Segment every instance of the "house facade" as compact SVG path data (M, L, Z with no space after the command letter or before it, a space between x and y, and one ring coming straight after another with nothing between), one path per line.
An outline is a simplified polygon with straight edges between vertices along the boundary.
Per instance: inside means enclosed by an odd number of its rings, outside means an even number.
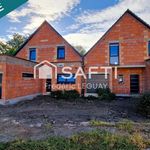
M16 52L15 56L21 58L40 63L44 61L48 61L49 62L57 67L57 78L53 76L51 79L45 79L44 83L42 84L46 85L45 84L51 88L49 90L47 87L43 89L42 93L50 92L52 90L65 90L74 89L78 91L80 93L82 88L78 86L81 82L81 76L76 79L71 78L73 79L63 81L62 76L62 75L66 76L64 75L66 74L62 74L62 68L66 66L70 66L72 68L71 73L75 74L77 68L82 66L82 58L80 54L59 34L46 20L33 34L20 49ZM64 84L66 86L61 86ZM44 64L47 65L49 64Z
M129 10L127 10L119 19L104 35L91 49L85 56L84 59L85 71L91 66L108 67L112 67L112 72L108 73L108 77L109 78L105 79L104 74L104 69L98 69L99 75L95 75L95 79L90 80L85 82L89 83L94 83L96 79L100 83L105 80L112 91L113 92L119 95L123 95L138 94L142 93L148 90L150 77L149 75L150 71L148 65L149 65L148 60L150 56L150 26L142 20ZM93 93L93 90L86 89L86 94ZM117 79L115 79L115 68L117 68Z
M0 89L0 96L1 102L10 101L14 101L18 99L25 99L28 97L32 97L41 94L46 94L51 91L58 90L76 90L81 94L81 76L74 79L74 75L78 67L82 67L82 58L80 54L57 32L46 20L42 24L28 39L20 48L16 53L14 57L0 55L0 82L1 80ZM67 74L62 73L62 68L68 66L72 68L71 72L73 73L73 78L63 80L62 76L67 76ZM48 71L52 70L53 74L57 68L57 74L51 76L47 78L40 78L43 74L42 75L43 68L47 68ZM35 66L37 66L36 71L36 79L34 76ZM27 62L28 64L27 69L26 66Z
M127 10L119 19L83 57L46 21L36 30L20 48L16 53L14 57L2 55L0 55L0 101L3 102L30 98L40 94L45 94L57 90L77 90L80 94L91 95L96 94L96 88L84 86L85 85L98 83L107 85L115 93L119 95L123 95L140 94L150 90L150 26L129 10ZM61 72L63 67L72 67L71 71L73 75L70 79L63 79L63 76L69 76ZM83 79L83 76L79 76L75 79L74 77L79 67L83 69L88 79ZM88 78L90 67L97 67L97 74L93 74L91 79ZM106 80L105 76L105 67L111 67L111 71L108 71ZM117 67L117 78L115 78L116 69ZM43 72L46 70L48 72L52 72L51 74ZM44 78L38 78L44 75ZM36 79L34 77L36 73Z

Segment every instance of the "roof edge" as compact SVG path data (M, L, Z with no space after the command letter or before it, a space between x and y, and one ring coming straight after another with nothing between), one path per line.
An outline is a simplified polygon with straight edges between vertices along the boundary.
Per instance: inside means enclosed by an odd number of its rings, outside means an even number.
M129 9L127 9L115 23L104 33L101 37L94 45L94 46L91 47L83 57L86 57L89 52L91 52L92 49L102 40L113 27L124 17L124 15L128 13L129 14L139 21L140 22L149 29L150 29L150 25L143 20L134 13Z
M74 51L82 58L83 56L69 43L56 29L46 20L44 20L42 24L32 33L29 37L21 46L20 48L19 46L19 48L15 53L13 56L16 56L19 51L30 41L33 37L41 28L45 23L49 25L54 31L55 33L56 31L56 34L60 36Z
M44 23L48 23L47 22L45 19L42 24L29 36L27 40L25 40L25 41L17 50L14 54L13 56L16 56L19 51L29 42L32 38L40 29L43 25Z
M27 61L32 63L37 64L37 62L35 62L22 58L14 56L4 54L0 54L0 58L1 56L10 57L16 59L21 59L19 60Z

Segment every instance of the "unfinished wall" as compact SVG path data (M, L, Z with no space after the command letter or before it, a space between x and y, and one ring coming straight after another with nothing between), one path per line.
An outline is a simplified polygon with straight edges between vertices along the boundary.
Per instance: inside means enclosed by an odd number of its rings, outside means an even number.
M3 73L2 95L2 98L6 100L21 97L35 94L42 93L42 84L40 80L38 79L30 78L26 78L22 77L22 73L32 73L34 72L33 68L35 64L36 63L34 63L24 60L8 56L0 56L0 61L1 59L0 66L2 66L1 70Z
M112 91L118 94L130 94L130 74L138 74L140 77L140 92L141 94L144 90L144 86L143 71L140 66L144 66L145 64L145 59L149 58L148 53L148 42L150 38L150 29L141 22L129 12L127 11L118 21L118 22L113 25L108 31L92 48L87 54L84 59L85 65L85 69L87 69L92 66L96 66L100 67L107 66L111 66L109 60L110 62L109 51L109 44L112 43L119 43L119 65L117 66L128 66L128 68L120 70L120 74L124 75L125 81L124 85L119 85L114 79L110 85L114 86ZM148 89L150 84L146 83ZM135 66L132 69L131 66Z

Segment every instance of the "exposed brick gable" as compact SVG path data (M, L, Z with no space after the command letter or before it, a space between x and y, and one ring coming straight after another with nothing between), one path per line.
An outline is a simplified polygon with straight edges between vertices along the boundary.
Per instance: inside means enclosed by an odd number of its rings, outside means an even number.
M148 49L147 48L147 43L150 38L150 29L138 20L132 15L127 11L106 33L94 46L85 56L85 63L88 62L87 64L92 64L109 65L109 43L112 42L119 42L120 46L120 64L123 65L127 65L144 64L144 60L148 57L147 54Z
M85 67L86 72L90 66L109 66L109 58L109 44L118 42L120 48L119 52L120 66L128 66L125 68L118 69L118 75L123 75L124 81L124 82L120 84L117 79L114 79L112 75L109 78L109 85L112 91L117 94L131 94L130 83L130 79L131 75L136 74L134 75L139 75L139 93L143 93L146 89L146 87L149 87L145 84L149 78L149 74L148 73L145 77L144 70L146 69L138 66L145 66L145 60L149 57L148 54L148 42L150 39L150 26L143 21L130 11L128 9L122 16L104 35L91 49L84 57ZM99 69L99 73L103 73L104 71L103 69ZM132 68L130 66L136 66ZM146 72L149 72L148 68Z
M29 48L37 48L37 61L39 62L45 60L52 61L50 62L60 61L56 59L57 55L57 46L65 46L66 50L66 59L63 61L81 61L81 57L78 53L55 29L46 21L37 29L37 30L29 39L18 52L16 55L18 57L25 58L23 59L28 59L29 55Z

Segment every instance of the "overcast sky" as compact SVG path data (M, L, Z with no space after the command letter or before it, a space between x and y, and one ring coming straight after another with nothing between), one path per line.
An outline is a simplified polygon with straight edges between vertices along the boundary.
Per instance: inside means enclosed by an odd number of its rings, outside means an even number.
M150 24L150 0L29 0L28 2L6 16L0 19L0 40L6 41L11 37L13 33L19 33L23 35L31 34L45 19L69 42L73 45L82 45L87 50L94 45L97 41L111 26L128 8L135 13L145 21Z

